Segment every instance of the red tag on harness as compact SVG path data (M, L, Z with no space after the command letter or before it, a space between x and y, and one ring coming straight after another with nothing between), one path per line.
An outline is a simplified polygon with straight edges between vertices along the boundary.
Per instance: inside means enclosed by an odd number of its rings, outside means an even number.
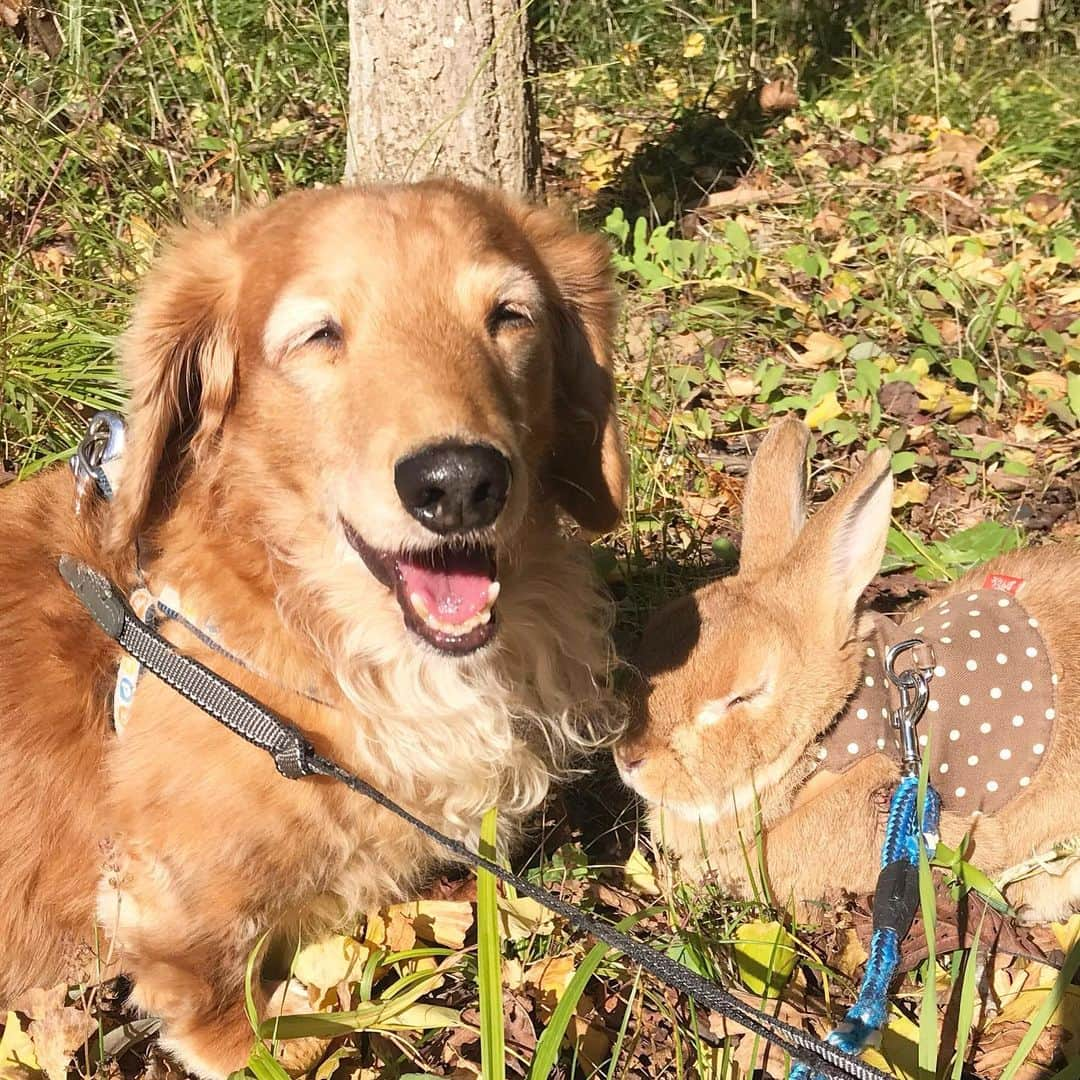
M982 588L1004 592L1015 596L1025 579L994 573L987 573Z

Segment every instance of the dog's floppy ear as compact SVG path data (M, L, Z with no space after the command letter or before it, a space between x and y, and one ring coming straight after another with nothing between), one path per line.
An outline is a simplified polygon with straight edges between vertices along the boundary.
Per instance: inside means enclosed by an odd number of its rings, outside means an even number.
M627 468L617 414L612 365L612 341L618 305L608 246L601 238L580 233L562 216L547 210L532 207L524 212L523 227L552 280L560 298L553 315L555 378L553 387L555 428L551 455L545 480L561 505L584 528L599 532L613 528L620 519L625 499Z
M233 321L240 264L231 240L231 226L218 229L198 228L181 232L145 280L120 348L121 365L131 390L123 468L118 491L109 511L107 545L115 552L134 542L149 520L176 491L186 467L208 456L233 398L237 376Z

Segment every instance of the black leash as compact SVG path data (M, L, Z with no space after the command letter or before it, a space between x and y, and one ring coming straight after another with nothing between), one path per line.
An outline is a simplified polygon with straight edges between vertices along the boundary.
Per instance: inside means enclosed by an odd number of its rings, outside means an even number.
M134 614L123 595L102 575L67 555L59 559L59 572L102 629L140 663L178 693L246 741L270 754L279 772L291 780L314 775L336 780L407 822L467 864L483 870L562 917L575 927L623 954L667 985L681 992L701 1006L726 1017L823 1076L861 1080L890 1080L887 1074L762 1011L753 1008L675 960L575 907L555 894L516 875L414 816L368 783L317 753L297 729L209 668L184 654Z

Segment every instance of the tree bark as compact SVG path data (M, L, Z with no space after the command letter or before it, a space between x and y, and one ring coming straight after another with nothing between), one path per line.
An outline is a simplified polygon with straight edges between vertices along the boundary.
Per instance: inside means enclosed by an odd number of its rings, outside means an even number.
M472 182L496 184L516 194L538 194L540 183L540 156L531 37L525 0L349 0L350 40L350 114L346 180L350 182L407 181L437 174Z

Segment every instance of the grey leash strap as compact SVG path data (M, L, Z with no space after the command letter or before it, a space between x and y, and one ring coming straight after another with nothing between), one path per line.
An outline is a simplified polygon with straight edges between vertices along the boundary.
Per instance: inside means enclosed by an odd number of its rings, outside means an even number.
M298 731L241 690L199 662L178 652L172 644L136 616L121 593L103 576L65 554L58 562L60 575L104 631L158 678L240 737L270 754L281 774L292 780L311 774L306 762L312 750Z
M465 863L484 870L567 920L570 924L620 952L667 985L683 993L700 1005L729 1019L825 1076L858 1080L891 1080L885 1073L764 1012L754 1009L673 959L564 901L561 897L509 871L419 819L360 778L318 754L300 732L243 691L197 661L178 652L175 647L136 616L118 590L105 577L69 556L61 556L58 571L104 632L166 684L242 738L271 755L279 772L290 780L315 775L336 780L404 820Z

